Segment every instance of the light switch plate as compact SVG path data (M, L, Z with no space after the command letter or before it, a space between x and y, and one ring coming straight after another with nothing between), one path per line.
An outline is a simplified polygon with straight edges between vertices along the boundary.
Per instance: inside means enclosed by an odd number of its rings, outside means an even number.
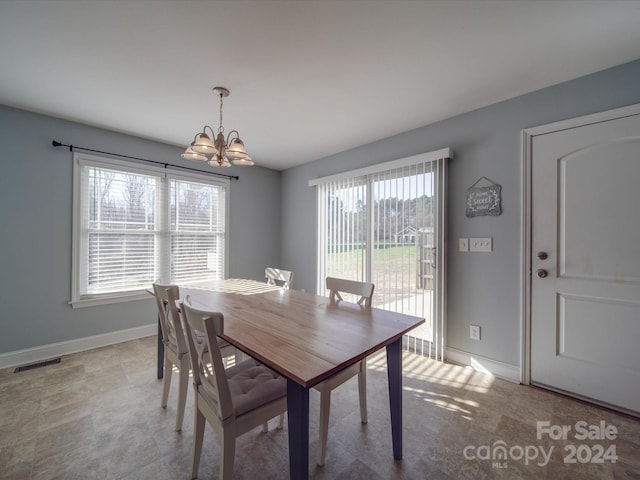
M492 252L492 237L486 238L470 238L470 251L475 252Z
M467 238L459 238L459 251L462 252L467 252L469 249L469 239Z

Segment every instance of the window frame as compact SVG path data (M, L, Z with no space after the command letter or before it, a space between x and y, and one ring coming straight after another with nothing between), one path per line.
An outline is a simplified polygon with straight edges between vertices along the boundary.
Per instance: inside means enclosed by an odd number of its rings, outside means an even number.
M120 171L120 172L154 176L160 181L156 199L157 228L153 231L158 240L157 252L155 261L158 274L170 275L170 269L166 268L170 261L171 242L170 209L170 180L189 181L220 187L224 193L224 257L221 263L223 267L222 277L226 277L228 269L229 247L229 215L230 183L228 179L213 178L205 173L185 172L83 153L73 153L73 193L72 216L72 252L71 299L68 303L74 308L79 308L146 299L150 298L146 289L139 289L99 294L81 294L83 285L87 280L86 272L81 271L86 264L81 258L89 253L83 250L82 241L83 216L86 209L84 203L86 197L84 193L83 173L86 167L94 167ZM170 283L171 279L159 278L164 282Z

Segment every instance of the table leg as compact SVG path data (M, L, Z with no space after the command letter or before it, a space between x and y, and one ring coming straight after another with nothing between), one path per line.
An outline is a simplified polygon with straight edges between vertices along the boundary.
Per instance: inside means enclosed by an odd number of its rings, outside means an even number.
M287 378L287 401L288 419L289 451L290 479L300 480L304 480L308 479L309 437L309 390L296 383L296 382Z
M397 340L386 347L387 359L390 408L393 448L393 455L396 460L402 459L402 347L402 337Z
M163 376L164 358L164 353L163 336L160 322L160 318L158 314L158 328L157 341L158 341L157 348L157 378L162 380Z

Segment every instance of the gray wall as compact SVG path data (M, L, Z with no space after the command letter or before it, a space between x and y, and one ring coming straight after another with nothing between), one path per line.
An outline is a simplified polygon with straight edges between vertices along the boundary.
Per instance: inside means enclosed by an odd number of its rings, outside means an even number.
M522 129L640 102L640 60L557 85L392 137L285 171L282 178L283 233L281 265L295 272L295 288L315 291L316 269L314 252L315 238L315 189L307 185L307 180L450 146L455 157L450 163L449 187L448 298L447 346L513 365L520 364L521 326L520 307L521 285L521 207L522 203L520 134ZM503 214L498 217L466 218L465 213L465 190L483 175L502 185ZM494 249L492 253L464 253L456 251L458 237L493 237ZM469 323L482 326L482 340L478 342L469 339Z
M70 300L71 280L72 182L72 155L67 148L52 148L51 141L55 139L68 144L193 167L198 165L179 159L181 149L162 144L7 107L0 106L0 222L2 229L0 240L0 297L3 303L0 318L0 353L8 352L151 324L155 317L155 305L152 299L77 309L73 309L66 303ZM280 172L257 167L246 169L233 167L222 172L241 176L239 180L230 182L230 276L264 279L264 266L278 263L280 255Z
M282 172L259 168L224 170L241 176L231 183L229 276L263 279L263 267L272 264L295 271L294 288L315 291L315 190L307 185L307 180L445 147L453 148L449 182L448 346L517 366L520 358L520 269L521 180L520 129L640 102L640 60L433 124ZM153 320L154 306L151 300L77 309L69 307L71 277L72 173L71 153L66 149L51 147L51 140L140 157L192 166L178 159L179 148L2 106L0 106L0 150L2 170L0 177L0 220L4 228L0 237L0 288L3 310L0 316L0 354L13 351L150 324ZM463 192L483 174L503 185L503 214L499 217L465 218ZM457 252L457 237L494 237L494 252L487 254ZM473 342L468 337L469 323L482 325L482 342Z

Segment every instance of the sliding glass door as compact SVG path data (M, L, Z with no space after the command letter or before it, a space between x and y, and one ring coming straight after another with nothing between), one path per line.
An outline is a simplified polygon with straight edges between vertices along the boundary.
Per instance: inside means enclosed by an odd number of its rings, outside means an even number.
M435 358L442 358L444 339L444 236L444 189L446 170L446 161L451 152L446 149L316 180L309 183L317 186L318 203L318 247L317 252L318 294L326 295L324 278L334 276L375 283L373 306L425 318L426 323L408 334L407 346Z

